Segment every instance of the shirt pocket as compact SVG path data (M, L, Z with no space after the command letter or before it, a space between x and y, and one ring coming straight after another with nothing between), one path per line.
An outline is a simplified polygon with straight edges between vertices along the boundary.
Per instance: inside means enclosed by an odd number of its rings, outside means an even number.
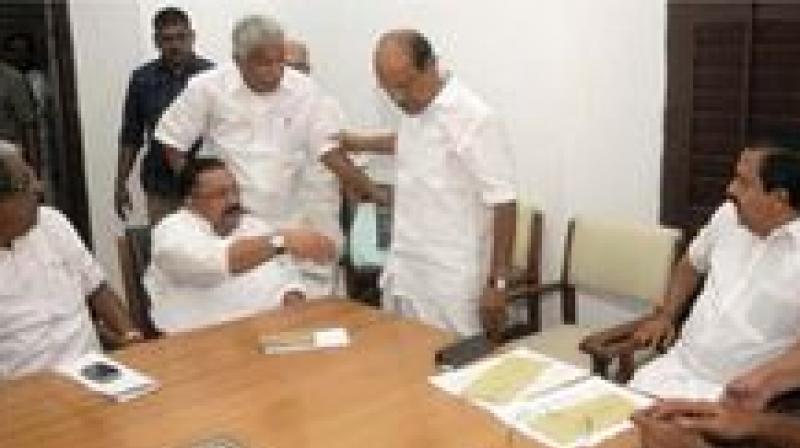
M792 338L800 334L798 323L800 319L800 290L797 286L800 278L790 278L783 275L778 275L772 278L764 279L770 281L758 281L754 283L752 299L749 304L743 304L745 309L742 310L745 321L757 332L763 334L766 341L788 338Z
M43 271L45 278L40 291L41 297L51 311L51 315L56 319L70 316L83 310L81 309L86 306L87 300L83 292L80 272L66 260L56 256L52 256L44 259Z

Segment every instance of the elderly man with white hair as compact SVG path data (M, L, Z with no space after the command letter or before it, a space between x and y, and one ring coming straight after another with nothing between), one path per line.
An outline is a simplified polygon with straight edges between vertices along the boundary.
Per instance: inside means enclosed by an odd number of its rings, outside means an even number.
M162 116L155 133L157 139L167 147L167 157L174 168L179 169L192 143L200 137L226 162L241 189L242 205L271 226L279 229L291 224L291 220L303 206L300 191L305 165L320 160L342 181L374 200L385 201L385 195L357 169L338 147L333 136L341 130L340 119L329 98L311 78L285 65L285 38L283 30L274 19L262 16L248 16L238 22L232 33L234 62L196 76Z

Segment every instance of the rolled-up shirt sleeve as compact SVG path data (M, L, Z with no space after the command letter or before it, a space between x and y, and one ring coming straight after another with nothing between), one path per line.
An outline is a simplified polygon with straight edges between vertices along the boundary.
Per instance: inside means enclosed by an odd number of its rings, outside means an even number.
M176 285L208 287L218 285L230 276L228 261L228 244L223 240L216 238L210 238L201 232L186 228L178 228L168 225L155 228L152 237L152 262L160 272Z
M488 115L483 120L479 120L474 126L460 137L460 141L456 146L456 151L463 161L475 180L482 202L488 206L512 202L517 199L517 192L513 156L502 126L496 116Z
M182 93L173 101L160 118L155 130L155 137L160 143L176 149L182 152L188 152L192 146L202 135L207 130L209 112L211 108L211 96L207 94L206 78L201 74L190 80Z
M710 265L710 255L720 235L724 234L726 229L736 225L737 219L736 209L732 202L727 201L717 209L708 222L698 233L691 243L688 250L688 258L695 270L702 273L708 272Z
M344 121L344 114L342 109L336 100L332 97L325 95L321 95L314 104L309 119L309 131L308 142L312 157L318 159L331 150L335 148L337 144L333 137L337 133L341 131Z
M96 291L99 286L106 281L105 275L102 268L88 250L67 218L57 211L43 206L40 210L40 221L51 237L51 241L61 254L67 267L78 275L82 294L87 297Z

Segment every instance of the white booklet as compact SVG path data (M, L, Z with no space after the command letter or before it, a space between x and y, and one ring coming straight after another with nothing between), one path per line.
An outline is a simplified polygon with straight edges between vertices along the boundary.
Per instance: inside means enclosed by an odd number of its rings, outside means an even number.
M634 411L649 406L654 400L597 377L593 377L531 400L518 401L502 411L501 419L523 434L549 447L556 448L573 448L594 446L632 427L630 417Z
M498 415L502 409L517 401L540 395L571 382L591 376L588 371L525 348L517 348L508 352L487 358L461 368L428 378L432 384L447 392L464 398Z
M159 389L159 385L157 381L100 353L89 353L73 361L57 366L55 371L76 381L92 391L99 393L117 402L124 402Z
M316 328L302 329L262 335L259 342L263 353L268 354L278 354L344 347L350 345L350 339L349 334L346 328L338 327L331 328Z

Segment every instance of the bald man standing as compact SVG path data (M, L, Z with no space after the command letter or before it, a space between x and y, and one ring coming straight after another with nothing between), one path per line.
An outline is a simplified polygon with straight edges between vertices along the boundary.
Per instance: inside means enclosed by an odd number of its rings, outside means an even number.
M516 187L513 159L496 112L457 79L441 71L430 43L421 33L411 30L395 30L380 37L374 57L374 68L379 84L403 114L397 134L370 137L342 134L341 143L347 150L395 153L397 164L392 242L384 274L384 307L404 315L465 336L485 331L493 339L499 338L506 312L506 280L509 269L516 221Z

